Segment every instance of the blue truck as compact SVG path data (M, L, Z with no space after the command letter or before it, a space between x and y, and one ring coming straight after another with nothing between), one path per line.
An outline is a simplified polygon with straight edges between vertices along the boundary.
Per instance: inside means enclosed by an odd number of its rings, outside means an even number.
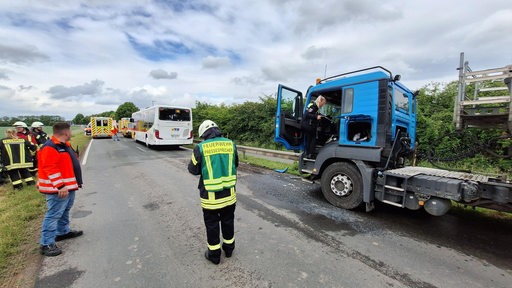
M300 91L282 85L278 86L274 141L283 145L287 150L304 151L305 140L301 126L306 104L311 103L320 95L326 98L327 104L320 109L322 115L317 132L316 158L308 157L303 153L299 158L299 171L310 181L320 181L322 192L327 201L335 206L351 210L365 205L367 211L373 210L375 201L413 210L424 208L428 213L437 216L445 214L451 207L452 201L471 206L478 206L501 211L512 212L512 183L498 177L408 165L416 147L416 97L419 92L413 92L400 82L400 75L394 75L384 67L376 66L345 73L322 79L317 79L316 85L309 87L305 95Z

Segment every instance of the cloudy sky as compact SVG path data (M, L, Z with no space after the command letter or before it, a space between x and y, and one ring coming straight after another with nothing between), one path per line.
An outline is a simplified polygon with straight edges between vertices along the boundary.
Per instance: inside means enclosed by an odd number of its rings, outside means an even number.
M456 81L460 52L464 52L473 70L502 67L512 63L512 7L509 0L453 0L449 1L401 0L329 0L317 1L295 0L243 0L237 1L215 0L91 0L87 1L27 0L0 0L0 116L39 115L59 115L71 120L78 112L87 115L116 109L121 104L129 101L140 107L162 104L194 106L196 101L228 104L257 101L259 97L274 94L279 83L304 91L319 77L342 73L371 66L381 65L402 76L402 82L415 90L433 82Z

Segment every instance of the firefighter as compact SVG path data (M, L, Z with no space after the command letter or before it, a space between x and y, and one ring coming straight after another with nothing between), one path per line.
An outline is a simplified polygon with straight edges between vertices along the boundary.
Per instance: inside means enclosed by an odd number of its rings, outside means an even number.
M44 124L42 122L36 121L31 124L32 131L31 131L33 136L36 141L37 145L37 149L38 150L42 147L44 143L49 140L49 138L46 132L44 132L43 128ZM31 172L34 176L36 172L37 173L38 166L37 159L37 152L36 150L36 156L35 154L33 158L34 160L34 167L31 171Z
M200 199L207 236L207 249L205 253L205 257L214 264L219 264L221 256L221 247L224 251L226 258L230 258L235 247L234 230L234 214L236 203L236 197L235 186L237 178L238 157L236 146L230 139L224 138L218 126L212 120L206 120L199 126L199 136L205 140L198 144L194 149L188 167L189 172L194 175L200 175L198 187L200 192ZM220 230L222 234L223 241L221 246L220 237Z
M26 123L21 121L18 121L13 124L13 127L15 127L17 133L16 134L17 137L20 138L28 140L31 144L37 146L37 142L34 136L30 131Z
M36 152L38 148L37 143L35 136L30 132L26 123L21 121L18 121L13 124L17 131L16 136L19 138L28 140L29 144L33 146L34 147L30 147L31 155L34 162L34 166L33 164L29 169L30 173L34 176L37 174Z
M304 131L306 143L305 152L305 157L310 159L315 158L315 151L318 125L323 115L319 113L319 109L323 107L326 103L326 99L321 95L319 95L314 102L309 104L306 110L302 119L301 126L302 131Z
M18 138L15 131L11 129L6 129L6 138L3 138L0 142L0 152L3 168L8 174L14 189L17 190L22 189L24 181L27 186L36 184L28 169L33 167L32 157L30 151L34 146L29 143L26 139Z
M44 125L42 122L36 121L31 124L32 131L32 135L34 136L38 147L40 148L46 141L50 139L47 134L47 133L43 131L43 127Z

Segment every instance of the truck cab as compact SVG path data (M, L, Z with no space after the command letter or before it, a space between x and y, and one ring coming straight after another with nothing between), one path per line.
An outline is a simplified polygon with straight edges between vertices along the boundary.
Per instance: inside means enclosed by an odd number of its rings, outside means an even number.
M318 111L323 115L318 125L317 136L316 159L306 159L303 154L300 158L300 171L311 175L312 179L320 175L322 164L326 159L335 157L370 162L376 167L385 167L390 168L404 166L404 158L412 153L415 147L416 127L416 101L414 93L399 82L399 76L394 77L388 69L378 66L338 75L317 81L316 85L309 87L305 96L299 91L282 85L278 86L275 141L282 144L289 150L304 151L304 135L301 129L301 122L305 107L320 95L324 96L328 102ZM397 144L393 145L396 141L403 141Z

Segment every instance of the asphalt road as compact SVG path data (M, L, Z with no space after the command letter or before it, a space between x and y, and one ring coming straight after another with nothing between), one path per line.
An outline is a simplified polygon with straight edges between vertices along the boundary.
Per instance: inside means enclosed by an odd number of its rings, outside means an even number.
M468 217L451 213L441 217L434 217L420 211L412 211L381 205L371 213L341 210L327 203L320 192L319 185L302 182L296 177L243 165L239 168L237 190L238 197L235 226L236 249L231 259L222 258L218 267L205 260L206 239L197 190L197 177L189 174L186 169L191 153L190 149L152 150L121 137L121 141L95 139L91 144L87 159L83 166L85 185L78 193L72 213L72 227L84 230L83 237L59 242L65 253L56 257L45 257L34 287L288 287L512 287L512 223L508 221L499 222L485 217Z

